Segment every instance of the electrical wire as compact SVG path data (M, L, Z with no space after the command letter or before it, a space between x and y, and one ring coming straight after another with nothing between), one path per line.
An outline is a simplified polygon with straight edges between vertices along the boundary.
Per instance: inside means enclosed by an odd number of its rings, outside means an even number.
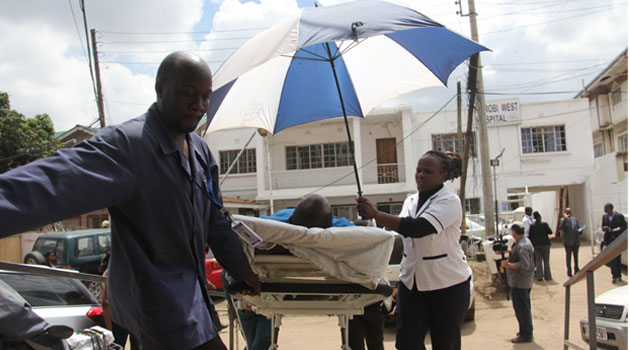
M85 57L90 63L90 59L82 40L79 27L72 7L72 0L68 0L68 4L71 12L75 28L79 41L80 44Z
M79 0L79 4L83 15L83 22L84 26L85 36L87 43L88 53L90 46L90 42L88 32L87 20L86 15L84 0ZM98 100L98 93L94 73L94 69L90 53L88 56L88 60L90 75L92 82L93 92L96 100Z

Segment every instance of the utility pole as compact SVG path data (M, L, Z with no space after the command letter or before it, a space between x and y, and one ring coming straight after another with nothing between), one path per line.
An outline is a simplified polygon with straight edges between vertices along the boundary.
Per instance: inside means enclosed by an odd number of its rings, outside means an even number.
M481 61L478 52L471 60L471 71L473 68L476 72L477 85L469 86L471 90L476 88L477 92L477 113L479 121L478 129L480 158L482 178L483 200L486 236L496 235L495 226L490 219L493 215L493 199L492 178L490 164L485 105L485 101ZM470 16L471 38L475 41L479 42L474 0L468 0L468 6L469 12L466 16ZM475 99L470 99L471 109L475 104ZM461 2L459 2L460 7L461 9ZM476 61L476 65L472 64Z
M461 157L467 157L467 152L464 151L464 141L462 133L462 109L461 86L461 82L457 81L457 135L458 141L457 150ZM460 178L460 188L459 195L462 209L462 213L465 213L465 193L466 177L463 172ZM465 214L462 217L461 231L462 235L466 235L467 231L466 220ZM464 163L462 158L462 168Z
M92 49L94 63L97 94L97 104L99 115L100 125L101 129L105 127L105 119L103 99L100 71L98 56L95 29L91 29L91 33Z

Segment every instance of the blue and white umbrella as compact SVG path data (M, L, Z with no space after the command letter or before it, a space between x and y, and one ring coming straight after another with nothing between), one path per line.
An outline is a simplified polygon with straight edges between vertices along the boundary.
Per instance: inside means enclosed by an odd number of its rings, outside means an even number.
M256 35L233 53L216 72L213 79L214 92L211 97L208 115L209 126L207 132L233 128L251 127L264 129L271 133L276 133L289 127L324 119L352 116L363 117L378 105L397 96L425 87L445 85L451 72L462 62L472 55L488 49L451 31L415 10L385 1L363 0L324 7L304 8L291 17ZM348 127L348 141L352 144Z

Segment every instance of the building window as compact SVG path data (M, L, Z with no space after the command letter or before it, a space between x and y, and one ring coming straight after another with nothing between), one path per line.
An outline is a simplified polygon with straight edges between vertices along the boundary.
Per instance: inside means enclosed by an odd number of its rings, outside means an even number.
M256 150L252 148L253 149L246 149L240 157L230 172L231 174L256 173ZM225 174L238 155L241 150L229 150L225 151L219 151L220 161L220 174Z
M628 134L624 134L618 138L619 149L617 150L620 152L627 152L628 150Z
M594 145L594 155L596 158L599 157L603 156L605 153L604 147L603 143L598 143Z
M542 127L522 128L521 131L522 150L524 154L532 153L538 153L553 152L566 151L566 143L564 126L552 126L548 127Z
M466 198L465 201L465 212L468 214L480 214L481 212L480 202L480 198Z
M347 141L339 143L332 143L298 146L289 146L285 147L286 165L287 170L308 169L346 166L350 165L350 154Z
M458 144L458 133L450 133L448 134L432 134L432 140L433 150L438 150L443 152L450 151L455 152L463 156L459 149ZM473 132L472 137L472 141L470 147L470 157L476 157L475 139L475 135ZM465 144L465 135L462 135L462 140Z
M523 196L515 195L508 195L507 197L507 201L509 205L509 211L512 211L520 207L524 207L525 206L525 202Z
M399 215L402 210L403 202L387 202L383 203L377 203L377 209L380 211L393 215Z
M356 205L333 205L332 208L333 215L340 218L342 217L348 219L349 221L353 221L357 219L358 215L357 209Z

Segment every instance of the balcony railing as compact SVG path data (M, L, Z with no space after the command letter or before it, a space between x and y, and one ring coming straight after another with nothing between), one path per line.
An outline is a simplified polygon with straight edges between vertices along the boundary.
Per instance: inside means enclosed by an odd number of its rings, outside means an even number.
M271 175L274 190L290 189L331 185L332 186L355 185L356 180L351 166L344 167L322 168L294 170L272 171ZM359 170L362 174L364 184L377 184L400 183L405 181L402 163L394 163L382 164L370 163ZM267 189L267 183L265 180L265 189Z

